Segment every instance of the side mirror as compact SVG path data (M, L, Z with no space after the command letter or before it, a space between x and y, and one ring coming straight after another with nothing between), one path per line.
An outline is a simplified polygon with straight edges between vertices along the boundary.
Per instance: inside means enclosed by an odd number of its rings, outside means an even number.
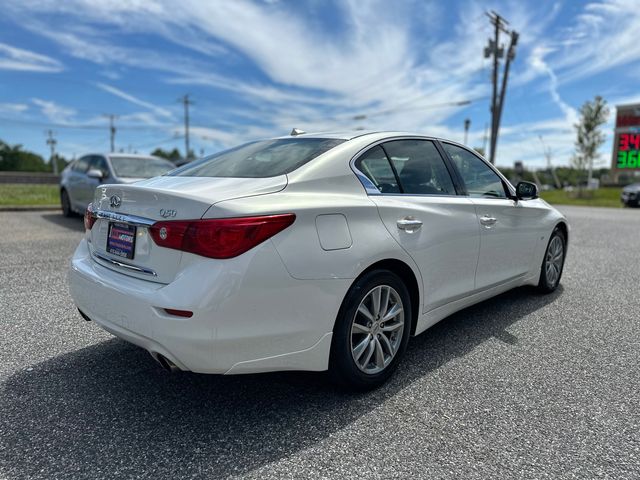
M521 200L534 199L538 198L538 189L536 184L529 182L522 181L517 184L516 189L516 197Z
M89 169L86 173L88 177L100 180L101 182L105 176L103 172L101 170L97 169Z

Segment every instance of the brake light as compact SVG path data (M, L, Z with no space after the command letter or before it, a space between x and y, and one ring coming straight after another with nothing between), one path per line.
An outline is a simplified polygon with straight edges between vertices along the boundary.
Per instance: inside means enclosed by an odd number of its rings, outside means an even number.
M149 231L155 243L159 246L188 252L211 258L224 259L235 257L249 250L293 224L296 218L294 214L281 214L264 216L215 219L187 220L183 221L160 221L150 227Z
M97 218L94 212L92 203L89 203L86 209L84 216L84 222L85 230L91 230Z

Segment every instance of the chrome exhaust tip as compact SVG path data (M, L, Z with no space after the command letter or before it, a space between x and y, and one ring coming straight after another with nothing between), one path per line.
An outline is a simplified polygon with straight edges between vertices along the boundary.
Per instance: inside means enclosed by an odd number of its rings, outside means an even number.
M180 368L176 366L173 362L161 354L152 352L151 354L153 358L157 361L164 370L170 373L172 373L180 371Z

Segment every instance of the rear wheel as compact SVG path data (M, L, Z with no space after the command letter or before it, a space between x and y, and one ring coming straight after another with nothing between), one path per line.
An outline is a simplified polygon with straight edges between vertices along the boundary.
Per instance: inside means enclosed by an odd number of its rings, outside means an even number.
M538 287L542 292L549 293L556 289L560 281L562 275L565 258L566 246L566 237L560 228L556 228L552 234L548 244L542 264Z
M68 194L66 190L62 189L60 196L62 212L65 217L70 217L74 216L74 212L71 208L70 199Z
M359 390L375 388L385 382L393 373L405 351L411 328L411 304L408 290L400 278L392 272L384 270L373 270L357 280L346 295L335 326L330 359L330 373L337 382L346 387Z

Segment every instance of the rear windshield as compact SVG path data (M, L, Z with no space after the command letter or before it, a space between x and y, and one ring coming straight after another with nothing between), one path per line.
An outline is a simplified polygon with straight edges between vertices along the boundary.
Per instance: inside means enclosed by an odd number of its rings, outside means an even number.
M159 158L149 157L112 157L110 158L116 177L129 178L149 178L162 175L175 168L171 162Z
M280 139L252 142L218 153L199 161L186 165L171 173L171 175L201 177L228 177L261 178L277 176L289 173L318 156L346 141L342 139L305 138L294 138L292 139Z

